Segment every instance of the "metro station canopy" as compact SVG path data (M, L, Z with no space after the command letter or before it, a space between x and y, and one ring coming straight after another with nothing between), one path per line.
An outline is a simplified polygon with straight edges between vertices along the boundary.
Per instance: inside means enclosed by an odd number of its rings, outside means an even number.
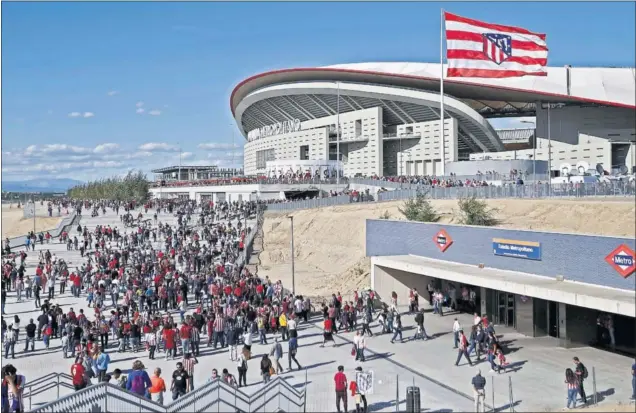
M230 98L231 109L241 133L246 137L249 131L276 123L298 119L302 121L335 115L338 109L342 113L373 107L383 107L384 126L439 120L440 97L439 92L442 69L439 64L415 63L360 63L314 68L286 69L267 72L250 77L236 86ZM459 119L459 144L477 151L502 151L504 145L486 118L502 117L535 116L537 104L561 104L611 106L635 109L635 70L631 68L588 68L550 67L547 76L498 79L444 78L444 103L446 115Z

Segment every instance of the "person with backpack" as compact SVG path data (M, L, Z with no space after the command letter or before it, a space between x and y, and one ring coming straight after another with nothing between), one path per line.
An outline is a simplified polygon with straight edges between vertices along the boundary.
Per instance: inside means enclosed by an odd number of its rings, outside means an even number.
M151 380L148 374L145 370L145 366L143 364L140 360L133 361L132 370L128 375L126 382L126 390L130 391L142 397L147 397L148 391L152 386Z
M247 386L246 378L248 366L247 363L247 358L245 352L241 352L238 356L236 361L237 365L238 377L238 387Z
M578 393L580 394L583 404L587 404L587 399L584 387L584 379L587 379L588 375L588 371L584 364L580 361L578 357L573 357L573 361L576 367L575 369L575 373L578 378Z

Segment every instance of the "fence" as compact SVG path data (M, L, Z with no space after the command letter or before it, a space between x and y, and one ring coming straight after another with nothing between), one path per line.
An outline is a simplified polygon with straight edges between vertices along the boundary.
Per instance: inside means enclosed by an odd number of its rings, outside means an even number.
M307 209L324 207L348 204L353 202L357 202L362 198L354 198L349 195L343 195L339 196L331 197L288 202L269 204L267 206L267 211L289 211L303 209ZM366 200L372 200L371 198Z
M378 201L400 200L414 197L419 193L425 193L430 199L457 199L463 197L474 197L487 199L504 198L561 198L584 197L631 197L635 195L633 183L625 182L605 183L590 183L577 185L563 184L510 185L500 186L468 187L439 187L421 186L408 189L399 189L378 193Z
M57 227L48 231L53 238L59 237L64 230L68 227L77 224L79 217L74 210L60 222ZM26 241L26 235L22 236L16 237L9 239L9 244L12 249L17 247L24 246Z
M306 405L306 391L298 391L283 378L276 377L269 383L250 395L218 379L202 386L180 398L168 406L164 406L108 383L100 383L66 396L40 407L28 410L35 413L71 413L83 411L120 413L135 412L165 413L188 412L219 412L238 411L247 413L261 411L271 412L279 410L291 412L304 412Z

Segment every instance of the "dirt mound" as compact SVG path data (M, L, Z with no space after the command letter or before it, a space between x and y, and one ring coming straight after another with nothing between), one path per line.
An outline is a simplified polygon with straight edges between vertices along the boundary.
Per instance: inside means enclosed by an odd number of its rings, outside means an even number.
M296 292L317 298L328 296L336 289L348 298L352 289L370 286L370 260L365 257L365 219L376 219L386 213L393 219L404 219L398 210L404 201L356 204L298 211L294 211L295 273ZM561 200L498 199L488 201L490 208L497 208L498 227L531 230L538 230L618 236L633 236L636 226L636 209L633 200L597 199ZM263 224L264 239L259 274L283 281L285 286L291 287L291 242L289 213L268 213ZM433 205L441 216L441 223L456 223L457 200L432 200Z

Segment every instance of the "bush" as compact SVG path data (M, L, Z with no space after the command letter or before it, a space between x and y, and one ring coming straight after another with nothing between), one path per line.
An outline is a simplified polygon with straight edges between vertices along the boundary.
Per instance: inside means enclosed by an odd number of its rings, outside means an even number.
M379 216L379 219L386 220L392 219L391 218L391 216L387 210L385 210L384 213Z
M425 193L418 193L415 198L411 198L404 202L403 208L398 208L399 212L409 221L427 222L435 222L439 220L439 216L427 198Z
M458 199L459 215L460 213L459 219L460 223L465 225L484 226L493 226L499 222L495 217L495 213L499 210L495 208L489 208L485 201L476 199L474 196L472 197Z

